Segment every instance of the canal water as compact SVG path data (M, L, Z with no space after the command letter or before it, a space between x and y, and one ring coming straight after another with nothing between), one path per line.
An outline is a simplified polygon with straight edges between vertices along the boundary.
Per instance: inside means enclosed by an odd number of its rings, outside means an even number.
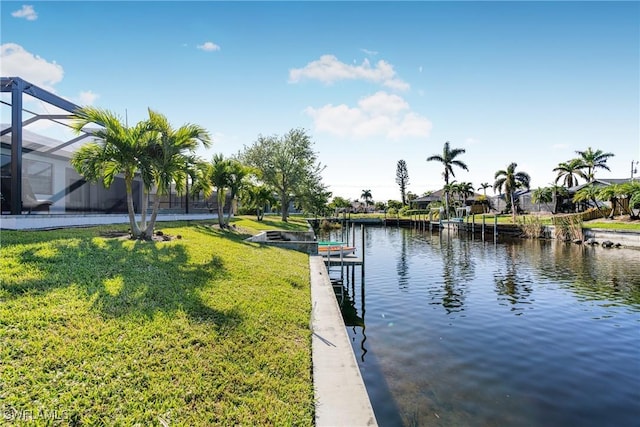
M366 227L365 275L359 267L343 271L343 286L336 289L353 347L380 426L638 426L640 422L640 250L610 249L554 241L518 239L496 243L446 231L441 233L391 227ZM335 269L330 276L341 276ZM358 229L356 243L360 252Z

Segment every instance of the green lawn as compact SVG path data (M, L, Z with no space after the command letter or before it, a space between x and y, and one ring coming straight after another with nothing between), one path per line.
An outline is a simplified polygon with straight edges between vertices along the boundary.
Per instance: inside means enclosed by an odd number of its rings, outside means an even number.
M279 215L277 216L265 216L262 222L257 221L255 216L245 216L233 217L230 222L230 223L242 228L250 230L256 233L259 231L277 229L291 231L306 231L309 227L309 225L303 217L297 216L292 216L288 217L288 221L286 223L281 221Z
M67 423L93 425L312 425L314 412L309 331L310 301L308 258L306 254L245 242L244 235L231 231L221 231L207 224L185 223L158 224L164 234L183 237L165 242L144 242L101 236L108 231L127 230L127 226L41 231L2 231L0 253L0 390L3 406L21 414L56 411ZM241 217L242 231L258 231L255 221Z
M593 220L583 223L583 228L595 228L615 230L627 230L636 231L640 232L640 221L628 222L604 222L597 220Z

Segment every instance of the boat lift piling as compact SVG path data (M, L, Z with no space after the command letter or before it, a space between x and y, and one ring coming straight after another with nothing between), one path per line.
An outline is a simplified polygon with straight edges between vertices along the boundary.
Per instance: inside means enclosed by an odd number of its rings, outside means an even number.
M481 229L482 239L484 242L485 238L485 231L486 221L486 217L483 213L482 218L482 225Z
M344 281L344 268L347 267L347 275L349 265L353 268L357 265L361 266L362 277L364 278L365 272L364 268L365 260L366 236L364 224L361 224L361 248L362 254L360 257L349 255L345 255L343 251L340 249L331 253L331 246L329 246L326 256L324 256L324 261L327 267L327 272L335 271L330 267L336 267L340 269L340 279L335 279L335 285ZM352 238L351 242L352 246L356 246L356 236L355 225L351 223L351 232ZM346 237L348 243L349 231L344 229L349 226L345 225L341 236Z
M362 262L362 266L361 271L362 269L362 274L364 277L364 273L365 253L365 231L364 224L361 224L361 246L362 256L361 254Z

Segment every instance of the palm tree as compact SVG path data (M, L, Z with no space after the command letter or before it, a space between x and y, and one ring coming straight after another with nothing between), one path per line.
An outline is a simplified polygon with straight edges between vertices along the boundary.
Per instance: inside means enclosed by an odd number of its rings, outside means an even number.
M486 189L491 187L491 185L487 182L484 183L481 183L479 188L478 186L477 190L478 190L482 189L483 191L484 196L486 197Z
M265 185L249 185L244 193L243 200L246 200L247 204L256 209L257 220L262 221L264 217L264 213L266 209L267 204L272 204L276 202L276 198L274 196L274 190Z
M371 198L372 200L372 195L371 190L367 189L368 190L362 190L361 197L365 202L365 204L367 207L371 205L372 203Z
M611 205L611 211L608 218L613 219L615 216L615 211L617 206L619 205L622 213L622 203L619 202L626 197L625 190L622 184L615 184L606 186L599 189L598 194L598 198L609 201Z
M467 199L469 196L473 196L474 192L474 188L472 183L470 182L461 182L458 186L458 194L462 199L463 204L466 205Z
M446 194L447 195L451 198L455 198L458 192L458 184L456 180L454 180L449 183L444 185L443 188L445 199L445 200L442 201L446 203ZM453 201L450 201L450 204L453 205Z
M98 142L87 143L74 153L71 163L78 173L89 181L97 181L101 179L104 186L109 188L117 175L122 173L124 177L128 213L132 237L137 239L142 236L141 228L136 221L132 191L135 174L141 173L145 187L149 188L152 180L150 160L148 156L148 145L150 138L151 127L148 121L143 121L132 127L128 127L123 124L120 118L110 111L89 106L85 106L75 111L71 125L74 130L79 133L83 127L91 123L99 124L103 127L93 132ZM146 197L143 197L142 211L146 211Z
M177 129L172 127L165 116L149 109L149 122L153 131L153 138L148 147L148 155L151 162L151 171L157 191L150 221L143 234L146 239L152 237L153 230L159 209L160 195L170 194L172 182L180 189L186 188L188 166L193 160L195 151L201 143L206 148L211 147L211 139L207 131L198 125L186 124Z
M639 219L638 210L640 207L640 182L635 181L622 184L622 188L626 198L628 199L628 212L630 216L630 219Z
M552 200L554 200L554 208L552 212L554 215L559 211L561 200L560 196L566 197L569 194L567 188L554 184L549 187L551 191L552 195Z
M575 187L573 186L578 185L578 177L586 179L586 177L582 170L584 168L584 164L582 159L576 158L568 161L559 163L557 167L553 169L554 172L558 172L555 182L557 184L561 180L563 180L563 184L568 188Z
M531 198L533 203L539 205L543 202L549 209L549 203L553 201L553 189L550 187L545 187L543 188L539 187L532 192ZM539 210L540 212L540 207Z
M441 155L432 155L425 160L430 161L436 161L442 163L444 167L443 175L445 182L445 186L448 186L449 182L449 176L455 177L453 170L454 165L468 171L467 165L463 162L456 159L459 155L464 154L466 150L458 148L450 149L450 141L446 141L443 147L443 151ZM449 195L447 190L445 188L445 201L447 216L449 215Z
M483 213L489 211L490 207L491 206L486 194L486 189L491 187L491 185L487 182L484 183L481 183L479 188L478 186L477 190L478 190L482 189L484 198L482 199Z
M599 211L602 211L598 203L598 199L600 198L599 189L592 184L589 184L576 192L573 197L573 202L576 203L582 202L583 203L590 201L596 206Z
M516 172L517 163L513 162L508 166L506 170L500 170L495 173L495 181L493 186L494 190L498 190L502 194L508 195L511 209L513 222L516 223L516 208L515 191L519 188L525 187L528 190L530 186L530 176L525 172Z
M227 159L221 154L215 154L210 163L206 163L202 166L201 177L194 184L192 191L196 193L202 192L205 198L210 197L216 191L217 212L219 227L225 228L224 207L226 200L227 191L232 182L231 173L231 161Z
M229 224L231 214L236 212L237 198L238 194L246 184L245 179L251 173L251 168L243 164L238 159L231 159L229 166L230 179L229 184L229 191L232 204L228 212L226 224Z
M604 153L602 150L598 149L594 151L590 146L586 151L575 151L579 156L583 164L581 169L586 169L587 171L584 175L588 182L592 182L594 180L594 176L596 169L604 169L610 171L610 168L606 164L607 159L615 155L612 153Z

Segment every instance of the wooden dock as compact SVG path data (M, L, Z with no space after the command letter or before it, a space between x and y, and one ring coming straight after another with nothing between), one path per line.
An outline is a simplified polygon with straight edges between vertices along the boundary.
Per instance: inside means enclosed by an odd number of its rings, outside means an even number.
M329 266L339 266L343 265L346 266L361 265L364 263L363 258L352 255L346 255L348 256L338 257L340 256L323 257L325 264Z

